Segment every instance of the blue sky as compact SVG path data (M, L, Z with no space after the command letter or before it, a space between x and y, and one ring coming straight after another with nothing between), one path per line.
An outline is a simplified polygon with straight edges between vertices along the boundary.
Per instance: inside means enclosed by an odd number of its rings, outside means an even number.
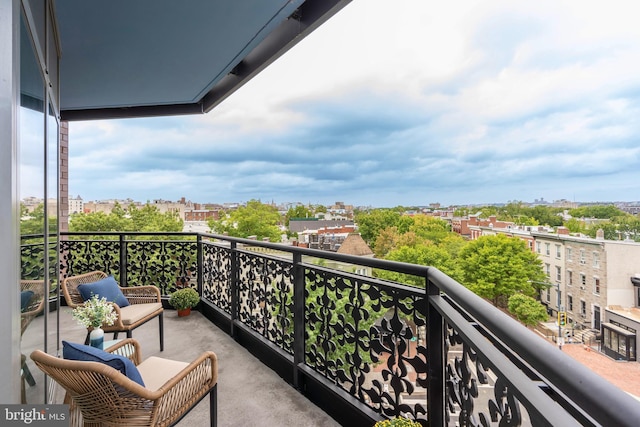
M69 192L86 200L129 197L141 201L159 198L176 200L183 196L195 202L242 202L250 200L331 204L336 201L357 205L379 206L482 203L564 199L580 201L640 200L640 26L637 21L640 4L635 1L497 1L356 0L207 115L70 123Z

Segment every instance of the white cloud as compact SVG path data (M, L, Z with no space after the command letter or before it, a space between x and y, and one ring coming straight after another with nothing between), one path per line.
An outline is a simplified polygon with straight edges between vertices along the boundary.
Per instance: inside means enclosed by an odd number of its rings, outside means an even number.
M635 23L640 6L634 1L521 1L505 0L448 2L356 0L206 116L71 123L70 191L85 198L102 198L104 194L141 199L186 197L192 200L216 202L260 198L265 200L330 202L338 200L375 205L482 202L580 197L585 200L640 198L627 183L637 181L640 78L640 26Z

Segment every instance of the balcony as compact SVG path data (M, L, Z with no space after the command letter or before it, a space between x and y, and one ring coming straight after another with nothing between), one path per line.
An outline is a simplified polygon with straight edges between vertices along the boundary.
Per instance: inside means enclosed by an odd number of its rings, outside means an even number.
M425 425L595 425L635 425L640 413L640 403L434 268L220 236L192 233L110 234L66 233L60 240L60 272L62 276L100 269L114 275L124 287L155 283L165 296L182 286L191 286L203 296L199 313L185 321L168 315L165 356L187 361L205 347L219 353L221 363L219 396L221 417L227 410L248 417L252 411L261 419L245 422L256 425L278 412L280 419L291 419L286 414L312 413L312 425L372 426L376 420L401 414L420 421ZM411 287L352 272L379 269L420 277L424 280L424 288ZM158 351L157 328L154 324L137 329L133 336L141 339L146 356ZM85 332L64 314L60 319L68 319L76 340L81 340ZM246 351L254 355L261 363L245 366ZM226 423L221 419L221 425L239 425L233 417ZM24 245L23 265L28 265L28 254ZM197 425L203 417L181 423ZM61 334L63 340L68 326L62 325Z

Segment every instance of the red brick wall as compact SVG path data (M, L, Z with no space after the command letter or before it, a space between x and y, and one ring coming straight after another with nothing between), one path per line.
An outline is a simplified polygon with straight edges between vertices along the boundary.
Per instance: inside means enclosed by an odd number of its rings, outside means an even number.
M69 125L67 121L61 121L60 126L60 176L59 201L60 219L59 223L60 227L60 231L68 231L69 208L68 197L68 160L69 156L68 152L69 142Z

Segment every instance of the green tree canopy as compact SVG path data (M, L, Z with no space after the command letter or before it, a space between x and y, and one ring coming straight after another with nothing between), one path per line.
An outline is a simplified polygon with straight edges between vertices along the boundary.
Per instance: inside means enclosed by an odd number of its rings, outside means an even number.
M149 204L139 208L132 204L125 211L117 201L110 213L101 212L83 213L72 214L69 225L70 231L82 232L179 232L183 230L183 222L179 217L178 212L169 212L161 213L157 207Z
M543 282L547 280L541 268L541 262L536 255L528 249L526 243L522 240L500 234L494 235L482 236L478 239L470 242L460 250L459 264L462 271L462 278L461 282L475 293L490 300L494 305L505 307L510 296L519 292L532 297L538 296L540 286L536 286L536 282Z
M285 216L285 225L288 226L291 219L294 218L313 218L313 211L307 207L303 205L298 205L294 208L289 208Z
M401 213L395 210L387 209L375 209L368 212L359 212L355 214L355 221L358 225L358 230L365 241L372 247L376 238L381 231L389 227L398 227L401 216Z
M278 225L281 221L280 215L275 207L270 205L264 204L258 200L252 199L245 205L231 212L225 217L220 218L219 220L209 219L208 224L212 231L220 234L227 233L231 236L246 238L253 236L260 240L267 238L272 242L280 242L283 233L280 229Z
M521 322L527 326L533 326L540 322L545 321L549 318L546 308L538 301L531 297L518 293L517 293L508 298L508 310Z
M612 205L594 205L592 206L583 206L569 210L570 215L575 218L590 218L607 219L611 219L615 217L623 216L628 215L619 209Z
M458 265L446 249L437 246L431 243L422 243L411 246L402 246L389 252L385 259L389 260L409 263L419 265L435 267L455 280L459 280L461 276ZM424 287L425 283L424 277L411 276L404 274L388 271L376 270L376 275L383 279L397 282L419 287Z

